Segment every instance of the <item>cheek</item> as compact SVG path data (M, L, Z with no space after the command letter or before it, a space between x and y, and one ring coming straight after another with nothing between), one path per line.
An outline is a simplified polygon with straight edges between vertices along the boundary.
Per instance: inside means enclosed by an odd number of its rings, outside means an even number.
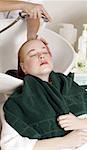
M25 64L26 68L30 70L34 67L35 63L32 61L27 62Z
M50 62L48 63L52 63L52 56L48 55L50 56L47 56L48 61Z
M39 64L38 60L26 60L24 63L25 68L26 72L26 73L30 73L35 72L38 68Z
M48 59L49 63L51 68L53 69L53 62L52 57L51 55Z

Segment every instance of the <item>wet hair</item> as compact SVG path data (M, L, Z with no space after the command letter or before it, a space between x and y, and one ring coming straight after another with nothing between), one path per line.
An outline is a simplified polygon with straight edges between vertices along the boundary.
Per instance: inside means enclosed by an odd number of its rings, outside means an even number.
M21 51L25 44L29 42L30 41L27 41L23 43L19 49L18 54L18 78L23 79L25 75L25 74L22 70L20 65L21 59L21 54L20 56L21 52Z

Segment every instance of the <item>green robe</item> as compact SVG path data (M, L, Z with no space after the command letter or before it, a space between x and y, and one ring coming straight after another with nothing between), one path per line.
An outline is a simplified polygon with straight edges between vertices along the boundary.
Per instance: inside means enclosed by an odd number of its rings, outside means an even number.
M40 78L30 75L26 75L24 79L24 85L21 87L17 88L15 92L9 97L5 104L3 110L4 108L5 117L6 121L21 135L25 137L29 137L31 139L37 138L38 139L43 139L53 137L63 136L68 133L66 132L58 125L57 121L56 121L58 116L71 112L77 116L87 113L87 92L73 81L71 77L67 76L64 75L60 73L56 73L52 71L50 74L49 79L52 81L49 83L40 79Z

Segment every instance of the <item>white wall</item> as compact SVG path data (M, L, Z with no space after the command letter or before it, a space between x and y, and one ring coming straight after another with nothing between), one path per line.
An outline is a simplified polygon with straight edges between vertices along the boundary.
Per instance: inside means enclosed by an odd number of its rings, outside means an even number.
M78 38L81 34L82 30L82 26L85 22L87 25L87 0L44 0L45 5L44 3L44 5L46 9L52 17L53 21L47 25L47 27L57 32L59 31L59 28L58 24L62 22L63 23L70 23L74 24L77 29L78 29ZM77 42L76 44L76 52L77 50Z

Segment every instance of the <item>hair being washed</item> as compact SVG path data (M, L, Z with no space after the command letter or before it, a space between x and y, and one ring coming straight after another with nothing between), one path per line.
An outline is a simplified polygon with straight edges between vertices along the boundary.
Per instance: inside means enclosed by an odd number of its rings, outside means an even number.
M21 68L20 64L21 62L21 53L22 49L27 42L30 42L28 41L27 41L23 43L20 48L18 52L18 78L23 79L25 75Z

